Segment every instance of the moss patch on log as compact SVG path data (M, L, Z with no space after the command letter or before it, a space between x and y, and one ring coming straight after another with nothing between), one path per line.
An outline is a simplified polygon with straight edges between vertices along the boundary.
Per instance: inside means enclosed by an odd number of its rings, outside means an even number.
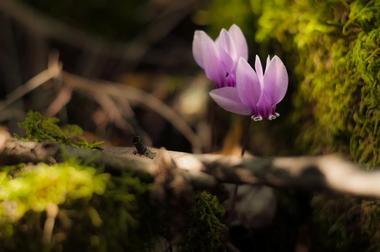
M25 132L24 138L28 140L40 142L51 142L74 146L76 147L92 149L100 149L102 142L89 143L82 137L83 131L79 126L75 125L69 125L59 126L59 119L54 117L45 117L37 112L30 111L23 122L19 123L19 125Z

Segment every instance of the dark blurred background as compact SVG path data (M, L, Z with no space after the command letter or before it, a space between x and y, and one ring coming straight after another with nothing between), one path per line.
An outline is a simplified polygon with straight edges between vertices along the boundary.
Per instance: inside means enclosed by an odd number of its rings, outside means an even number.
M199 29L206 30L214 39L223 27L227 28L234 23L240 25L248 40L251 55L259 53L258 48L254 42L255 21L252 9L255 5L248 1L210 1L188 0L181 1L169 0L105 0L65 1L27 0L17 1L3 0L0 4L0 100L7 100L0 108L0 121L12 131L21 134L16 124L23 119L26 111L34 110L46 115L59 117L63 123L75 123L84 128L89 139L100 139L112 145L130 145L134 134L142 135L148 144L184 151L211 151L238 152L242 131L243 119L229 114L214 106L208 97L208 91L212 86L192 58L191 46L194 30ZM49 61L61 62L64 71L87 80L88 87L95 89L100 93L108 93L101 88L112 83L100 83L104 86L93 85L91 81L98 79L117 83L117 89L121 86L134 87L161 102L164 108L144 104L148 97L136 98L126 89L120 88L120 97L95 94L87 89L79 88L71 84L79 80L61 80L54 78L46 81L29 84L29 88L19 88L32 78L48 68ZM257 154L276 154L281 148L276 140L277 150L273 149L271 134L265 135L259 130L253 130L257 136L253 138L257 146ZM267 47L260 51L263 56L271 49ZM281 153L291 153L286 150Z

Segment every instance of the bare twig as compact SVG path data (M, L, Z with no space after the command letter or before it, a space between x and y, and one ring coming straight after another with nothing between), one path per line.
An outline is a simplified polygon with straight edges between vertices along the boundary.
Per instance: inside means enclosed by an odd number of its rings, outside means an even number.
M123 113L129 118L133 118L134 114L128 102L136 104L142 105L154 111L170 122L191 144L195 153L200 153L202 146L202 142L199 138L181 117L172 109L167 105L152 95L133 87L124 85L117 83L105 81L94 81L66 72L62 71L62 67L55 58L50 61L49 68L43 71L21 86L9 95L5 102L0 104L0 111L19 99L36 88L47 82L51 79L60 78L65 88L82 93L96 100L107 114L108 118L118 127L124 130L128 129L136 133L141 130L136 129L136 123L129 122L123 118ZM57 107L62 106L54 102L66 102L70 98L66 93L63 101L56 99L48 110L48 113L57 113ZM53 110L53 104L55 109Z
M154 96L136 88L112 82L104 81L92 81L66 72L63 74L64 82L72 88L77 91L89 94L99 93L100 92L103 97L106 94L119 100L128 101L132 103L142 105L154 111L170 122L193 146L193 151L198 153L201 151L202 143L200 139L180 116L175 113L172 109Z
M18 100L25 95L33 90L46 83L50 80L54 78L56 78L60 75L62 68L62 66L56 61L55 63L51 63L48 68L35 76L23 85L18 87L16 90L11 93L3 103L0 103L0 111L2 110L13 103Z
M207 189L213 188L220 183L253 184L263 184L280 188L293 188L314 191L327 191L361 197L380 198L380 171L369 172L361 170L357 165L334 155L311 157L287 157L265 158L254 158L248 155L243 159L237 156L230 156L215 154L200 154L196 155L182 152L164 151L165 155L170 157L176 169L171 172L171 176L181 176L193 187ZM64 150L66 155L87 161L91 160L95 164L103 165L110 172L127 170L154 176L162 169L159 166L163 150L152 149L158 153L153 159L147 157L134 154L134 148L109 148L102 151L79 149L68 147ZM36 162L43 161L49 158L59 159L60 153L59 148L54 148L50 145L45 145L48 150L41 156L25 155L27 147L41 149L45 148L43 144L27 143L12 139L7 142L0 156L2 162L10 159L14 161L18 149L22 149L20 154L24 162Z
M64 87L66 86L62 87L57 96L54 100L49 106L46 112L46 115L49 116L54 116L60 111L61 111L64 106L71 100L72 90L68 87Z

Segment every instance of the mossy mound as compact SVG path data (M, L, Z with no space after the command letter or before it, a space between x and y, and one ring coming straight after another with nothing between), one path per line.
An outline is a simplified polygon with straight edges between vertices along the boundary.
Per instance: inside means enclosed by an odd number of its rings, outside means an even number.
M253 1L246 1L245 6L250 3L251 12L240 10L242 14L248 15L255 20L253 25L241 22L244 31L254 30L257 46L252 47L255 53L265 53L278 54L285 60L291 79L289 86L293 101L293 109L288 112L288 120L276 121L285 131L272 131L274 139L283 138L295 132L296 143L294 152L311 154L335 152L343 153L353 160L362 164L368 169L374 169L380 165L380 27L380 0L302 0L298 1L286 0ZM337 200L319 196L312 203L315 229L321 231L315 233L318 251L379 251L380 238L376 225L380 219L380 201L356 200L345 198ZM225 16L221 13L214 15L223 5L222 1L214 0L208 15L217 17ZM210 25L217 28L229 26L234 21L221 19L217 22L212 19L208 19ZM289 124L297 131L287 132ZM249 20L249 17L239 17L238 20ZM288 145L294 147L290 140ZM240 8L244 8L243 4L239 4ZM225 12L230 12L226 7ZM264 131L272 129L268 127Z
M297 143L302 151L308 153L322 153L336 151L346 154L369 169L373 169L380 164L380 130L379 126L380 114L380 27L380 1L337 1L333 0L325 1L306 0L302 1L275 0L263 2L262 15L258 21L259 27L255 38L260 42L269 43L275 41L283 46L285 51L295 63L295 75L298 82L294 102L295 108L292 119L294 124L302 125ZM337 200L320 196L313 200L314 224L320 230L315 235L321 251L331 250L338 251L379 251L380 238L376 224L380 219L380 201L355 200L347 198Z
M380 164L380 130L379 126L380 114L380 53L380 1L317 1L313 0L295 1L280 0L282 1L264 1L262 9L262 15L258 21L259 25L256 37L259 42L268 42L271 38L280 43L296 62L295 74L298 80L295 102L295 109L293 117L295 124L304 125L301 131L298 142L301 148L314 153L337 151L349 154L354 160L372 167Z
M59 124L59 119L52 117L45 117L37 112L29 111L24 121L18 125L24 130L25 134L24 138L28 140L40 142L50 142L73 146L82 148L93 149L100 149L102 142L89 143L82 137L83 131L79 126L70 124L61 126Z
M171 236L179 236L179 241L171 245L183 251L191 245L206 249L201 251L218 251L221 247L222 221L224 210L216 197L206 192L196 194L192 209L189 204L183 213L179 213L175 207L170 207L164 202L159 203L152 200L151 191L154 187L153 177L138 177L132 173L124 172L112 175L104 172L102 168L83 165L85 161L68 160L62 163L49 165L45 164L24 164L0 167L0 251L153 251L163 244L167 247ZM32 111L21 125L26 132L25 140L48 141L83 148L95 148L79 137L82 131L78 126L58 126L58 119L44 117ZM184 214L184 223L189 223L189 229L179 234L172 234L168 230L177 224L172 219L175 214ZM202 235L202 240L195 239L194 232Z
M50 166L44 164L2 168L0 186L0 199L2 203L0 209L0 251L144 251L152 247L154 238L157 234L154 210L149 208L149 202L147 196L150 184L128 174L124 174L119 177L112 177L108 174L100 173L94 168L81 165L72 161Z

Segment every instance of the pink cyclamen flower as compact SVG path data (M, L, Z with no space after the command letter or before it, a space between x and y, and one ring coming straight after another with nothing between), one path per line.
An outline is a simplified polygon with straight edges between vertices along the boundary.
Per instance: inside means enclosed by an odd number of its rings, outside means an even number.
M217 88L225 87L229 86L232 87L236 85L236 69L239 58L248 59L248 48L246 40L240 28L234 24L228 30L222 29L218 37L214 41L203 31L195 31L192 48L194 58L197 63L205 72L207 77L214 82Z
M226 87L215 89L210 92L210 95L216 103L227 111L243 115L249 115L255 121L259 121L265 119L273 120L280 115L276 112L276 106L284 97L286 93L288 85L288 75L285 66L279 57L275 56L272 59L268 56L266 63L266 68L264 72L259 57L256 55L255 70L252 68L244 58L240 58L238 64L236 74L236 87Z

